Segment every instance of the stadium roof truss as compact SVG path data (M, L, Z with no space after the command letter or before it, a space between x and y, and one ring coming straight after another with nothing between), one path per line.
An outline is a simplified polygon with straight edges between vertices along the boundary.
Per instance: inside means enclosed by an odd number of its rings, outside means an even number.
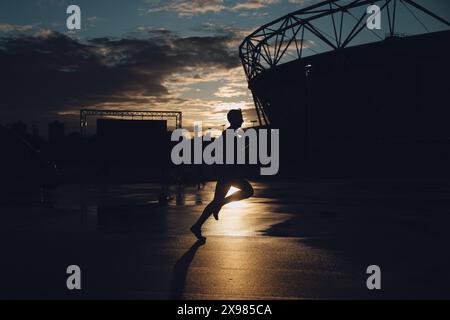
M385 39L373 30L366 28L367 15L366 8L374 4L379 6L384 20L387 16L389 30L388 37L397 36L396 29L398 25L397 12L400 6L407 10L426 32L430 32L422 20L418 17L417 13L437 21L448 28L450 24L447 20L439 16L423 6L415 0L330 0L318 3L293 12L262 26L244 39L239 48L239 53L248 81L264 71L286 62L299 59L312 54L320 53L314 47L321 47L323 52L336 50L350 46L355 44L355 37L365 29L380 41ZM268 124L263 108L257 97L253 96L260 124ZM330 26L327 33L323 30L324 26ZM314 41L308 39L313 37Z
M88 117L90 116L116 118L128 119L137 120L168 120L170 119L175 120L175 128L182 128L182 112L170 111L142 111L120 110L104 110L82 109L80 112L80 130L81 136L85 136L88 125Z

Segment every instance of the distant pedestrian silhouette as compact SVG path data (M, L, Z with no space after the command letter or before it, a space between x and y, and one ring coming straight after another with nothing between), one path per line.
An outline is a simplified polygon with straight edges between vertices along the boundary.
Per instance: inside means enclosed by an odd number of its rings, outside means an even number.
M219 220L219 212L223 206L231 202L237 201L251 197L254 192L253 188L246 178L245 178L241 168L236 165L222 165L221 168L216 186L214 198L205 208L197 221L191 228L191 230L196 237L201 241L205 241L206 239L202 234L201 229L206 220L212 215L213 215L216 220ZM227 117L230 124L229 129L236 130L240 128L243 122L243 117L240 109L233 109L228 112ZM232 185L240 190L227 197L226 196ZM226 132L225 130L222 134L222 137L225 141ZM237 152L245 152L245 150L241 150ZM224 140L224 146L227 144Z

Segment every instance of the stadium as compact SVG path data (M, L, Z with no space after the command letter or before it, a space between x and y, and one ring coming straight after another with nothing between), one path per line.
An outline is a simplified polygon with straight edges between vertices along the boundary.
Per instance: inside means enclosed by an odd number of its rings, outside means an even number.
M264 25L245 38L239 49L242 62L253 97L260 125L280 129L281 145L281 167L285 174L336 176L344 175L365 176L429 176L448 174L447 164L450 159L450 129L448 125L450 100L447 77L450 73L450 35L448 17L443 17L427 8L427 3L412 0L342 1L324 1L293 12ZM380 6L381 30L370 30L366 25L368 15L365 9L372 4Z

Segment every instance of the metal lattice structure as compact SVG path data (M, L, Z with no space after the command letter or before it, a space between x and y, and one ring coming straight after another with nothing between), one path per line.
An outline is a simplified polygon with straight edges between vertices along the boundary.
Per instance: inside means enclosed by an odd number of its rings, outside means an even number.
M323 52L337 50L354 45L355 37L365 29L369 33L377 37L379 42L385 39L366 27L367 7L374 4L379 6L384 19L388 18L389 33L385 36L392 37L397 36L396 29L398 25L397 11L400 5L406 9L428 33L430 31L414 12L416 10L449 28L449 22L413 0L331 0L318 3L291 13L273 21L261 27L245 38L239 49L239 54L249 83L260 73L292 60L301 59L310 53L317 54L315 47L321 46ZM261 125L269 123L264 111L264 106L253 93L254 102L259 121ZM324 25L330 28L331 32L322 31ZM314 42L308 39L307 35L314 37Z
M80 112L80 130L81 136L85 137L88 124L87 118L91 116L104 117L124 118L140 120L164 120L175 119L175 128L182 128L182 112L170 111L146 111L112 110L104 110L82 109Z

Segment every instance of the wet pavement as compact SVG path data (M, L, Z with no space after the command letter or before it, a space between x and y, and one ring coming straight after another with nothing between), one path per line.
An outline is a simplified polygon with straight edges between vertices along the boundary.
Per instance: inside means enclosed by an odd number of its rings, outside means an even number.
M172 199L166 207L157 204L158 186L149 184L125 185L64 185L51 192L43 203L39 195L25 196L10 195L1 202L0 248L1 255L0 298L127 299L291 299L410 298L450 298L450 261L449 244L450 180L336 180L254 183L255 194L253 198L224 206L218 222L211 218L204 226L205 244L200 245L188 229L214 195L214 182L199 190L195 186L171 187ZM373 264L381 266L383 288L374 292L366 288L366 268ZM72 292L66 288L66 268L70 265L79 265L82 273L82 290Z

